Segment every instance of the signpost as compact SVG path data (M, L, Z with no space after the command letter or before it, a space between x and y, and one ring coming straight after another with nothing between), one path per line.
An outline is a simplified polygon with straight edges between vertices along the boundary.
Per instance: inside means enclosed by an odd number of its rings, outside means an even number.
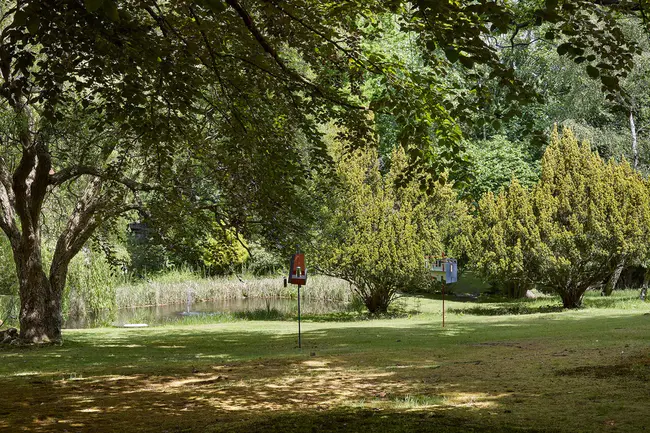
M293 255L290 261L290 266L288 282L292 284L298 285L298 347L301 348L301 299L300 292L301 286L305 285L307 280L307 271L305 264L304 254L301 254L298 247L296 254Z
M457 260L452 258L445 257L444 252L441 257L431 256L426 256L425 259L426 267L430 270L433 279L441 282L442 286L442 327L445 327L445 286L448 284L457 282Z

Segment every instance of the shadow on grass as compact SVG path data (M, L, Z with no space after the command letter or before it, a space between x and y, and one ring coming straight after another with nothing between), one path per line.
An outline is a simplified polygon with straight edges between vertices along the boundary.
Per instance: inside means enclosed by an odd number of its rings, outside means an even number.
M645 318L612 318L605 327L599 317L573 323L569 331L566 322L531 320L524 326L502 327L503 323L456 323L443 330L436 324L415 324L404 322L374 326L364 323L326 327L315 324L303 334L303 351L296 349L296 334L289 334L284 323L263 324L269 328L247 329L248 323L233 331L218 326L161 328L135 330L113 329L67 332L65 345L57 347L0 350L0 374L6 386L0 387L0 429L39 432L74 431L239 432L355 431L374 432L543 432L529 426L552 425L552 418L535 423L524 418L512 419L511 411L527 411L528 416L537 416L541 403L569 413L571 419L579 419L584 406L567 408L541 394L534 376L529 390L521 380L529 376L528 366L538 371L540 367L529 360L551 350L524 340L530 336L554 336L544 344L573 344L576 335L584 335L584 340L609 338L618 344L620 326L644 339ZM631 402L645 402L645 387L625 384ZM417 406L398 410L393 407L355 407L359 402L388 404L407 403ZM564 396L566 382L548 383L552 391ZM552 358L558 367L573 365L573 358ZM434 397L446 394L452 403L440 406ZM614 394L603 399L602 408L608 406ZM504 344L516 340L517 346ZM598 392L607 394L609 387Z
M558 297L555 298L547 297L535 299L510 299L499 296L482 296L476 300L476 306L465 308L450 308L448 311L452 313L487 316L524 315L528 314L553 313L568 311L562 306ZM596 296L592 293L587 293L583 299L583 309L619 309L623 310L637 308L643 308L644 302L639 299L636 293L627 294L623 295L619 294L610 297ZM549 301L553 303L544 303Z
M479 306L459 309L451 308L447 311L451 313L475 315L480 316L494 316L517 315L523 315L543 313L555 313L564 311L563 306L553 305L543 305L529 306L523 303L518 302L514 302L509 304L501 304L497 306Z
M188 317L178 320L171 321L166 325L197 325L201 324L222 323L238 321L297 321L297 312L282 312L274 308L269 309L260 309L229 313L206 313ZM387 313L377 314L372 314L366 311L343 311L317 314L313 313L301 314L301 320L308 322L322 323L335 322L357 322L373 320L404 318L420 313L415 310L410 310L403 308L396 308Z
M369 433L400 432L435 432L439 433L492 432L510 433L521 432L520 428L487 425L469 422L465 419L434 410L401 412L401 411L357 409L341 409L317 412L313 411L306 411L298 413L285 413L269 416L264 421L243 422L218 430L224 432L297 432L361 432ZM529 433L553 432L557 430L525 429Z
M486 409L441 404L440 391L450 385L454 394L480 396L481 402L503 413L507 403L501 393L490 393L475 382L448 385L447 380L428 385L431 376L439 377L439 365L413 354L413 346L422 350L434 336L453 331L423 326L410 328L354 327L347 329L318 329L304 333L303 352L295 350L294 335L254 332L221 332L216 328L178 330L166 334L163 328L132 332L122 330L110 336L79 332L71 334L64 346L0 351L5 365L16 370L1 371L7 382L0 390L0 429L34 432L83 431L102 433L117 431L140 432L335 432L513 432L522 430L502 424L494 426ZM357 358L357 350L364 352L373 348L378 351L369 357ZM354 407L364 403L389 405L385 407ZM473 328L458 326L457 332L471 333ZM450 368L465 369L464 364L452 363ZM414 405L401 410L390 405ZM349 349L353 351L350 357L340 355ZM399 340L411 343L401 346ZM306 356L315 351L317 356Z
M337 312L321 314L313 314L303 315L303 320L317 323L340 322L359 322L375 320L380 320L406 318L412 316L420 314L419 310L410 310L406 308L394 308L386 313L370 313L366 311L359 311Z
M232 313L234 318L240 320L260 321L275 320L287 320L291 319L293 315L289 313L284 313L274 308L268 309L258 309L246 311L236 312Z
M600 297L585 297L583 301L584 306L588 308L622 308L638 306L644 304L644 301L640 300L638 294L637 295L621 297L622 296Z

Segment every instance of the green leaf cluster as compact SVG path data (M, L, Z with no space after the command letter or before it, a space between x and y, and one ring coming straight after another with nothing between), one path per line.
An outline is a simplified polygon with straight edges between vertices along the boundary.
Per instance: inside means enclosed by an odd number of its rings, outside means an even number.
M508 184L512 179L516 179L525 186L529 187L535 184L539 178L539 167L536 162L532 162L521 144L510 141L504 135L497 135L489 140L483 140L471 143L468 148L468 154L471 158L473 181L467 186L466 190L472 200L478 202L487 191L498 192L500 188Z

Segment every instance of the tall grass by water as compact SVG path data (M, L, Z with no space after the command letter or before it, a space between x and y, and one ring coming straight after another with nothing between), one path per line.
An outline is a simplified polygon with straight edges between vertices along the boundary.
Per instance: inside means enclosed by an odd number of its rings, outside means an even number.
M115 292L117 308L124 308L143 306L179 304L187 303L189 298L193 302L249 298L282 298L295 299L297 295L297 286L292 285L284 286L282 277L248 277L240 279L234 276L230 277L216 277L200 278L189 272L174 272L157 278L153 280L118 287ZM330 277L317 275L309 278L308 283L301 291L301 299L328 301L350 302L353 296L348 283L342 280Z

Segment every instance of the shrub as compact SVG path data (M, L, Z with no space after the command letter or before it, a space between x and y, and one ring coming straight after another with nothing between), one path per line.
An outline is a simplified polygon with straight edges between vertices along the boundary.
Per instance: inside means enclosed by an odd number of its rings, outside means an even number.
M501 288L506 295L512 298L522 297L528 289L533 287L530 271L535 243L539 242L539 232L537 228L530 193L517 180L513 180L509 186L496 196L491 192L486 193L479 202L479 212L473 224L474 238L468 252L470 260L480 275L494 286Z
M426 284L428 276L424 268L424 256L444 252L443 244L444 232L452 230L451 225L446 223L466 214L464 206L457 203L455 192L448 186L438 186L430 195L421 190L418 183L413 181L397 187L396 181L405 169L406 159L402 150L393 151L388 174L382 175L378 153L373 149L356 151L339 164L337 170L339 183L320 211L320 227L314 246L313 256L319 268L329 275L333 275L350 282L354 290L371 313L385 313L400 290Z
M474 231L475 248L472 252L480 273L487 278L496 277L509 285L529 284L558 293L566 309L580 307L585 290L600 287L620 263L640 263L648 254L648 239L650 223L650 200L647 186L639 174L625 161L604 163L600 157L591 151L587 143L579 144L570 130L564 130L562 137L555 129L551 142L543 157L541 178L530 194L514 183L494 199L488 194L481 201Z
M580 306L583 295L587 289L602 285L620 261L631 263L637 262L647 255L647 239L650 222L650 204L647 187L639 174L625 161L618 163L612 160L606 165L599 156L590 151L588 143L579 144L569 129L565 130L561 139L555 131L551 145L545 153L542 162L542 177L534 192L534 204L542 242L537 250L537 279L539 284L552 289L561 296L565 307L570 308Z

